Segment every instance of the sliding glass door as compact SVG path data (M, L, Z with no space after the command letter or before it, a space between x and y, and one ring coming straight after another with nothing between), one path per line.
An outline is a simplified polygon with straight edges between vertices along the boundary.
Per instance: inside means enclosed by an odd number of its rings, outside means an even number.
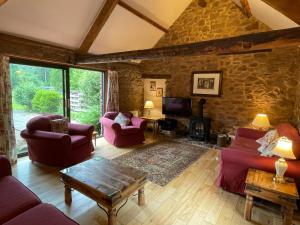
M64 81L63 74L66 72L60 68L56 68L10 63L10 72L12 87L12 93L13 111L17 150L19 154L23 154L27 152L27 147L25 141L20 136L20 132L26 127L26 123L32 118L38 115L47 114L59 114L64 115Z
M104 73L99 71L86 70L82 69L45 65L39 65L29 62L12 61L10 64L10 74L12 86L12 99L13 105L14 123L16 135L17 149L19 155L24 155L28 152L26 142L20 136L20 132L25 129L28 121L32 118L38 115L49 114L59 114L70 118L72 123L77 123L94 125L99 135L101 135L101 130L98 119L102 116L104 100L103 92L104 88Z
M70 117L72 122L76 123L89 124L94 125L98 133L101 134L101 129L99 123L99 118L102 116L104 99L103 95L104 81L104 73L99 71L86 70L82 69L72 68L70 70Z

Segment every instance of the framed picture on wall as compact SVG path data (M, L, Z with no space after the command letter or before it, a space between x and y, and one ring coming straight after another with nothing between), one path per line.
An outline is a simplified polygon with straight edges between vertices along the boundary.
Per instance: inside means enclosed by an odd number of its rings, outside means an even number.
M214 96L221 96L222 84L222 71L201 71L199 72L197 71L192 73L192 95Z
M157 88L156 91L156 97L163 97L163 88Z
M156 91L156 81L150 81L150 91Z

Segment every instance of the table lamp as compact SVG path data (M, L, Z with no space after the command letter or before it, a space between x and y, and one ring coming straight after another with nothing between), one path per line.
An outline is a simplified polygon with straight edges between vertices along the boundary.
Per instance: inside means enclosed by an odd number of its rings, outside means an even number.
M154 108L154 105L152 101L149 100L145 102L144 108L147 109L148 109L148 113L147 117L150 117L150 110Z
M276 175L274 179L274 181L279 183L283 183L285 182L284 177L284 175L288 167L288 165L285 159L296 159L292 149L292 141L290 140L286 137L281 137L278 141L275 147L272 151L273 154L278 156L280 157L275 163Z
M267 130L270 126L270 124L268 118L266 114L257 114L252 122L252 125L260 130Z

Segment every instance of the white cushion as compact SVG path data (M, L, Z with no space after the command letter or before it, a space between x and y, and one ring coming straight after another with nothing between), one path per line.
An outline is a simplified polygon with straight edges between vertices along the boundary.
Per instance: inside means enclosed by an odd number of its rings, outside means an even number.
M131 120L122 113L120 113L116 116L118 117L115 117L114 122L120 124L121 126L125 126L129 125L130 121Z
M255 141L261 145L258 149L258 151L262 154L260 155L267 156L273 156L272 149L273 151L273 147L274 149L276 145L279 137L277 130L271 130L266 133L265 136Z

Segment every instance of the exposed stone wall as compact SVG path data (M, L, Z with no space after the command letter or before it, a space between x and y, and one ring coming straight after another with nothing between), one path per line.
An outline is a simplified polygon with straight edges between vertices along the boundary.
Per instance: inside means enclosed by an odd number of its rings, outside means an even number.
M264 53L241 55L184 57L153 61L146 61L142 63L141 70L146 73L171 74L172 78L167 83L166 96L180 96L187 97L191 96L191 75L193 71L200 71L223 70L222 97L207 97L206 112L213 118L213 127L217 128L221 127L232 128L236 126L244 126L250 123L253 119L256 113L262 112L267 113L272 124L276 125L281 122L292 121L295 116L294 106L296 97L296 87L298 82L296 74L299 61L295 58L300 54L297 48L275 50L270 53ZM209 0L206 8L202 8L197 5L197 1L195 0L191 4L184 12L174 24L169 31L159 42L157 46L164 46L239 35L249 33L261 32L269 30L265 25L259 22L254 18L246 18L235 4L230 0ZM200 97L193 95L193 113L197 114L197 107Z
M272 124L276 124L287 121L291 121L293 117L293 108L296 97L295 89L297 85L296 68L295 51L291 50L277 50L270 53L265 53L217 57L213 56L205 57L183 57L161 62L153 62L148 64L144 64L144 69L153 73L162 73L161 67L164 73L168 73L172 74L172 78L167 82L166 96L174 96L191 97L192 71L206 71L219 70L223 71L222 93L222 97L207 97L206 111L213 119L213 128L219 128L223 127L232 128L235 126L244 126L250 123L256 114L261 112L267 113ZM199 96L192 96L193 102L193 113L195 116L198 112L198 106Z
M124 64L114 69L118 72L119 76L119 89L120 95L119 93L120 109L122 111L134 111L138 110L140 115L143 111L144 94L143 89L143 79L141 78L141 74L140 70L138 66Z
M299 129L300 132L300 48L298 48L298 57L295 57L295 77L298 81L298 85L297 85L295 93L296 97L294 106L293 119L294 125L296 125Z
M234 36L243 35L243 34L261 32L270 30L267 26L257 20L253 17L247 18L235 4L232 0L206 0L207 5L204 9L197 4L198 0L194 0L175 22L170 28L167 34L163 36L156 46L159 47L178 44L189 43L206 40L209 40Z

